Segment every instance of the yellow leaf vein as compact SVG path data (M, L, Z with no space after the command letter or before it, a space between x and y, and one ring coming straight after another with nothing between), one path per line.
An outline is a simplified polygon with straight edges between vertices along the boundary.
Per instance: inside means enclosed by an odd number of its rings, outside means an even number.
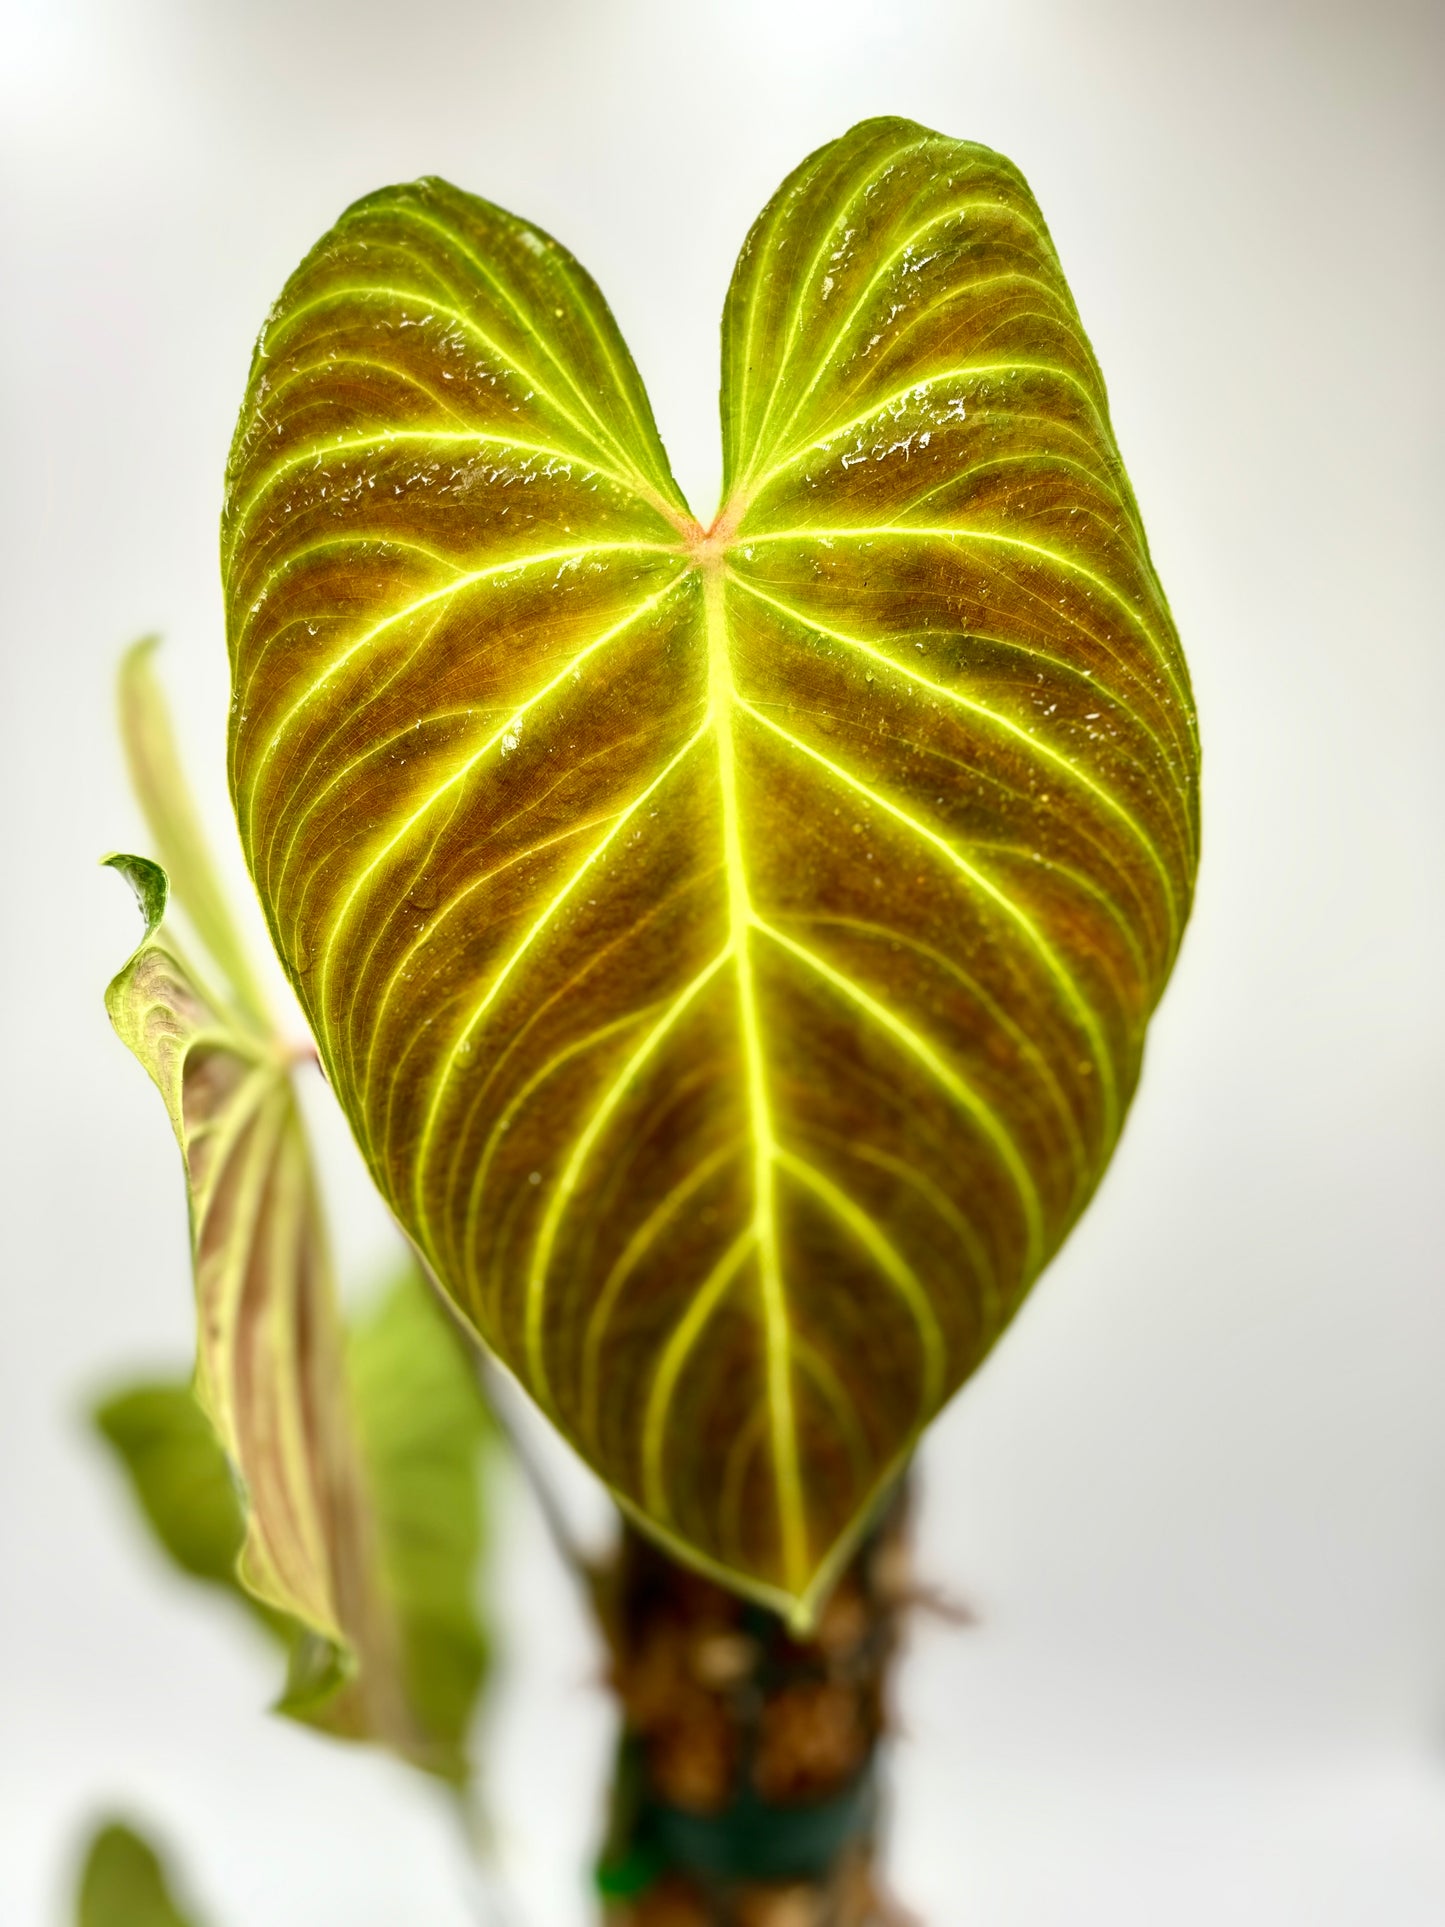
M376 871L448 795L459 796L462 785L485 757L498 748L517 723L574 675L582 664L656 609L686 577L681 573L569 658L553 677L516 706L507 722L492 730L441 783L436 784L356 872L344 897L328 909L326 939L322 949L318 971L318 1008L325 1016L331 963L351 915ZM354 978L361 978L368 960L391 920L379 918L368 943L354 959Z
M940 855L1021 932L1056 985L1087 1042L1101 1082L1106 1112L1106 1134L1111 1140L1117 1127L1118 1097L1114 1064L1097 1015L1060 953L1030 916L992 879L943 836L876 789L781 726L762 711L739 699L738 707L783 742L910 831Z
M1079 763L1053 746L1045 736L1031 731L981 701L937 681L863 639L824 624L790 604L763 592L740 575L732 576L738 586L797 625L842 644L1018 741L1029 753L1060 772L1065 779L1081 787L1123 824L1159 877L1167 903L1171 943L1176 940L1182 921L1176 885L1154 842L1127 806L1105 785L1095 780Z

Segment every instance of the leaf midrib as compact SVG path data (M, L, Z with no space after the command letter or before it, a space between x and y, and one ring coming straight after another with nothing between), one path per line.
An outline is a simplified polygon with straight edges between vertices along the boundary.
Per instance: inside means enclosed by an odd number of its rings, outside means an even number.
M675 1332L649 1402L647 1429L653 1442L649 1500L664 1520L670 1511L656 1447L686 1356L735 1283L748 1253L757 1252L765 1386L762 1411L769 1438L786 1586L797 1597L806 1585L810 1558L793 1388L797 1346L780 1255L775 1192L778 1167L790 1168L790 1154L774 1122L755 978L754 937L765 935L856 1003L863 994L766 921L753 902L735 740L738 717L777 730L736 687L726 598L734 561L747 542L737 534L746 504L734 498L706 529L690 519L674 551L685 568L662 593L673 594L689 575L701 582L709 703L699 726L646 789L650 795L685 758L709 740L717 756L728 934L724 946L649 1028L594 1113L551 1197L533 1253L527 1296L527 1351L538 1389L546 1403L545 1306L551 1262L567 1208L596 1139L646 1061L716 975L733 965L752 1157L752 1217L711 1277L705 1310L696 1304ZM898 1039L956 1094L985 1131L1015 1185L1029 1225L1030 1269L1041 1263L1046 1237L1038 1192L1011 1136L929 1045L909 1032ZM930 1380L936 1375L939 1333L896 1263L883 1266L919 1321ZM416 1204L425 1221L422 1181L441 1097L450 1080L445 1073L435 1083L418 1171ZM610 828L560 895L565 900L636 810L638 799ZM467 1027L468 1035L501 986L497 979ZM1106 1069L1110 1068L1101 1036L1090 1038ZM867 998L868 1013L875 1021L888 1015ZM559 898L538 922L544 925L561 905ZM1094 1030L1086 1007L1083 1029ZM514 952L502 977L519 961Z
M729 944L736 970L740 1021L744 1041L750 1132L753 1145L753 1239L758 1253L771 1445L778 1499L783 1563L790 1589L801 1592L807 1576L807 1540L793 1401L790 1325L778 1251L774 1175L778 1152L767 1082L765 1053L758 1014L751 944L757 921L749 887L736 768L733 727L739 701L733 677L726 607L725 549L702 562L711 713L717 751L728 906Z

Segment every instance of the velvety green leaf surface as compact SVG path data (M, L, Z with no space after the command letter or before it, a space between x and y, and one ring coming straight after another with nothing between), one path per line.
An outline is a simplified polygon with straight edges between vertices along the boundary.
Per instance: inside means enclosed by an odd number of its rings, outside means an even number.
M724 316L725 503L706 532L679 499L635 372L599 294L563 248L525 223L436 180L385 190L352 207L299 268L265 324L232 454L223 537L233 671L232 783L244 844L275 937L374 1176L445 1289L638 1517L678 1552L772 1602L806 1611L928 1419L978 1364L1088 1198L1115 1143L1189 903L1196 853L1197 746L1186 672L1109 426L1103 386L1036 204L1001 157L900 121L868 122L807 160L763 212L740 257Z
M83 1865L75 1915L76 1927L198 1927L197 1916L183 1911L173 1896L167 1875L154 1848L128 1825L113 1821L98 1829L90 1842Z

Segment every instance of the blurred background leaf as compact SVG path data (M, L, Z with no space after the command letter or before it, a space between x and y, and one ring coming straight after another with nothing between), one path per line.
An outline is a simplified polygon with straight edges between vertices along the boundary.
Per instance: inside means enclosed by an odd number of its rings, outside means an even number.
M349 1335L348 1361L351 1389L373 1506L382 1572L401 1631L405 1685L431 1770L453 1779L466 1774L466 1731L488 1668L488 1642L479 1613L479 1575L488 1518L486 1475L498 1442L468 1346L415 1268L407 1268Z
M408 1265L355 1322L347 1338L346 1368L375 1535L380 1580L399 1630L401 1680L413 1729L408 1758L451 1782L467 1777L466 1737L487 1672L489 1645L481 1609L481 1562L487 1539L487 1474L499 1442L464 1341L416 1269ZM184 1380L140 1382L102 1398L92 1420L113 1454L156 1541L180 1572L231 1595L288 1650L288 1676L277 1710L321 1729L364 1737L328 1709L338 1682L330 1649L296 1620L267 1607L243 1586L235 1565L244 1539L244 1517L234 1478L211 1424Z
M100 1826L92 1836L85 1854L75 1910L76 1927L201 1927L198 1915L183 1910L173 1896L165 1868L154 1848L127 1824L112 1820Z
M224 1452L185 1380L141 1382L99 1401L92 1419L128 1477L132 1493L160 1545L183 1573L221 1588L240 1601L271 1631L285 1638L287 1620L262 1605L239 1582L235 1567L245 1535L242 1507Z

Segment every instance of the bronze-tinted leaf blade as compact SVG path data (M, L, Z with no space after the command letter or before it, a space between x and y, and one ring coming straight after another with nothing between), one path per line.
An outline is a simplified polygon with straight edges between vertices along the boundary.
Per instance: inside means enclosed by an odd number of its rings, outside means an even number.
M1185 671L1109 427L1103 388L1037 207L1001 158L902 122L872 122L806 161L761 216L736 271L724 322L725 505L705 533L680 503L632 365L598 293L563 249L512 217L434 181L382 192L349 211L300 268L267 322L232 457L225 538L233 678L232 781L248 859L330 1074L383 1191L448 1292L637 1516L679 1552L765 1598L806 1610L925 1423L981 1359L1087 1199L1114 1145L1188 906L1195 856L1196 739Z
M1110 427L1104 387L1040 213L1018 171L996 154L898 120L866 123L805 162L760 217L738 264L724 320L728 552L718 620L732 666L735 751L760 1019L772 1043L769 1086L779 1214L789 1249L789 1339L824 1368L795 1370L795 1418L810 1497L829 1491L838 1516L981 1359L1089 1197L1109 1158L1139 1073L1145 1024L1169 973L1189 907L1197 855L1197 736L1186 668Z

